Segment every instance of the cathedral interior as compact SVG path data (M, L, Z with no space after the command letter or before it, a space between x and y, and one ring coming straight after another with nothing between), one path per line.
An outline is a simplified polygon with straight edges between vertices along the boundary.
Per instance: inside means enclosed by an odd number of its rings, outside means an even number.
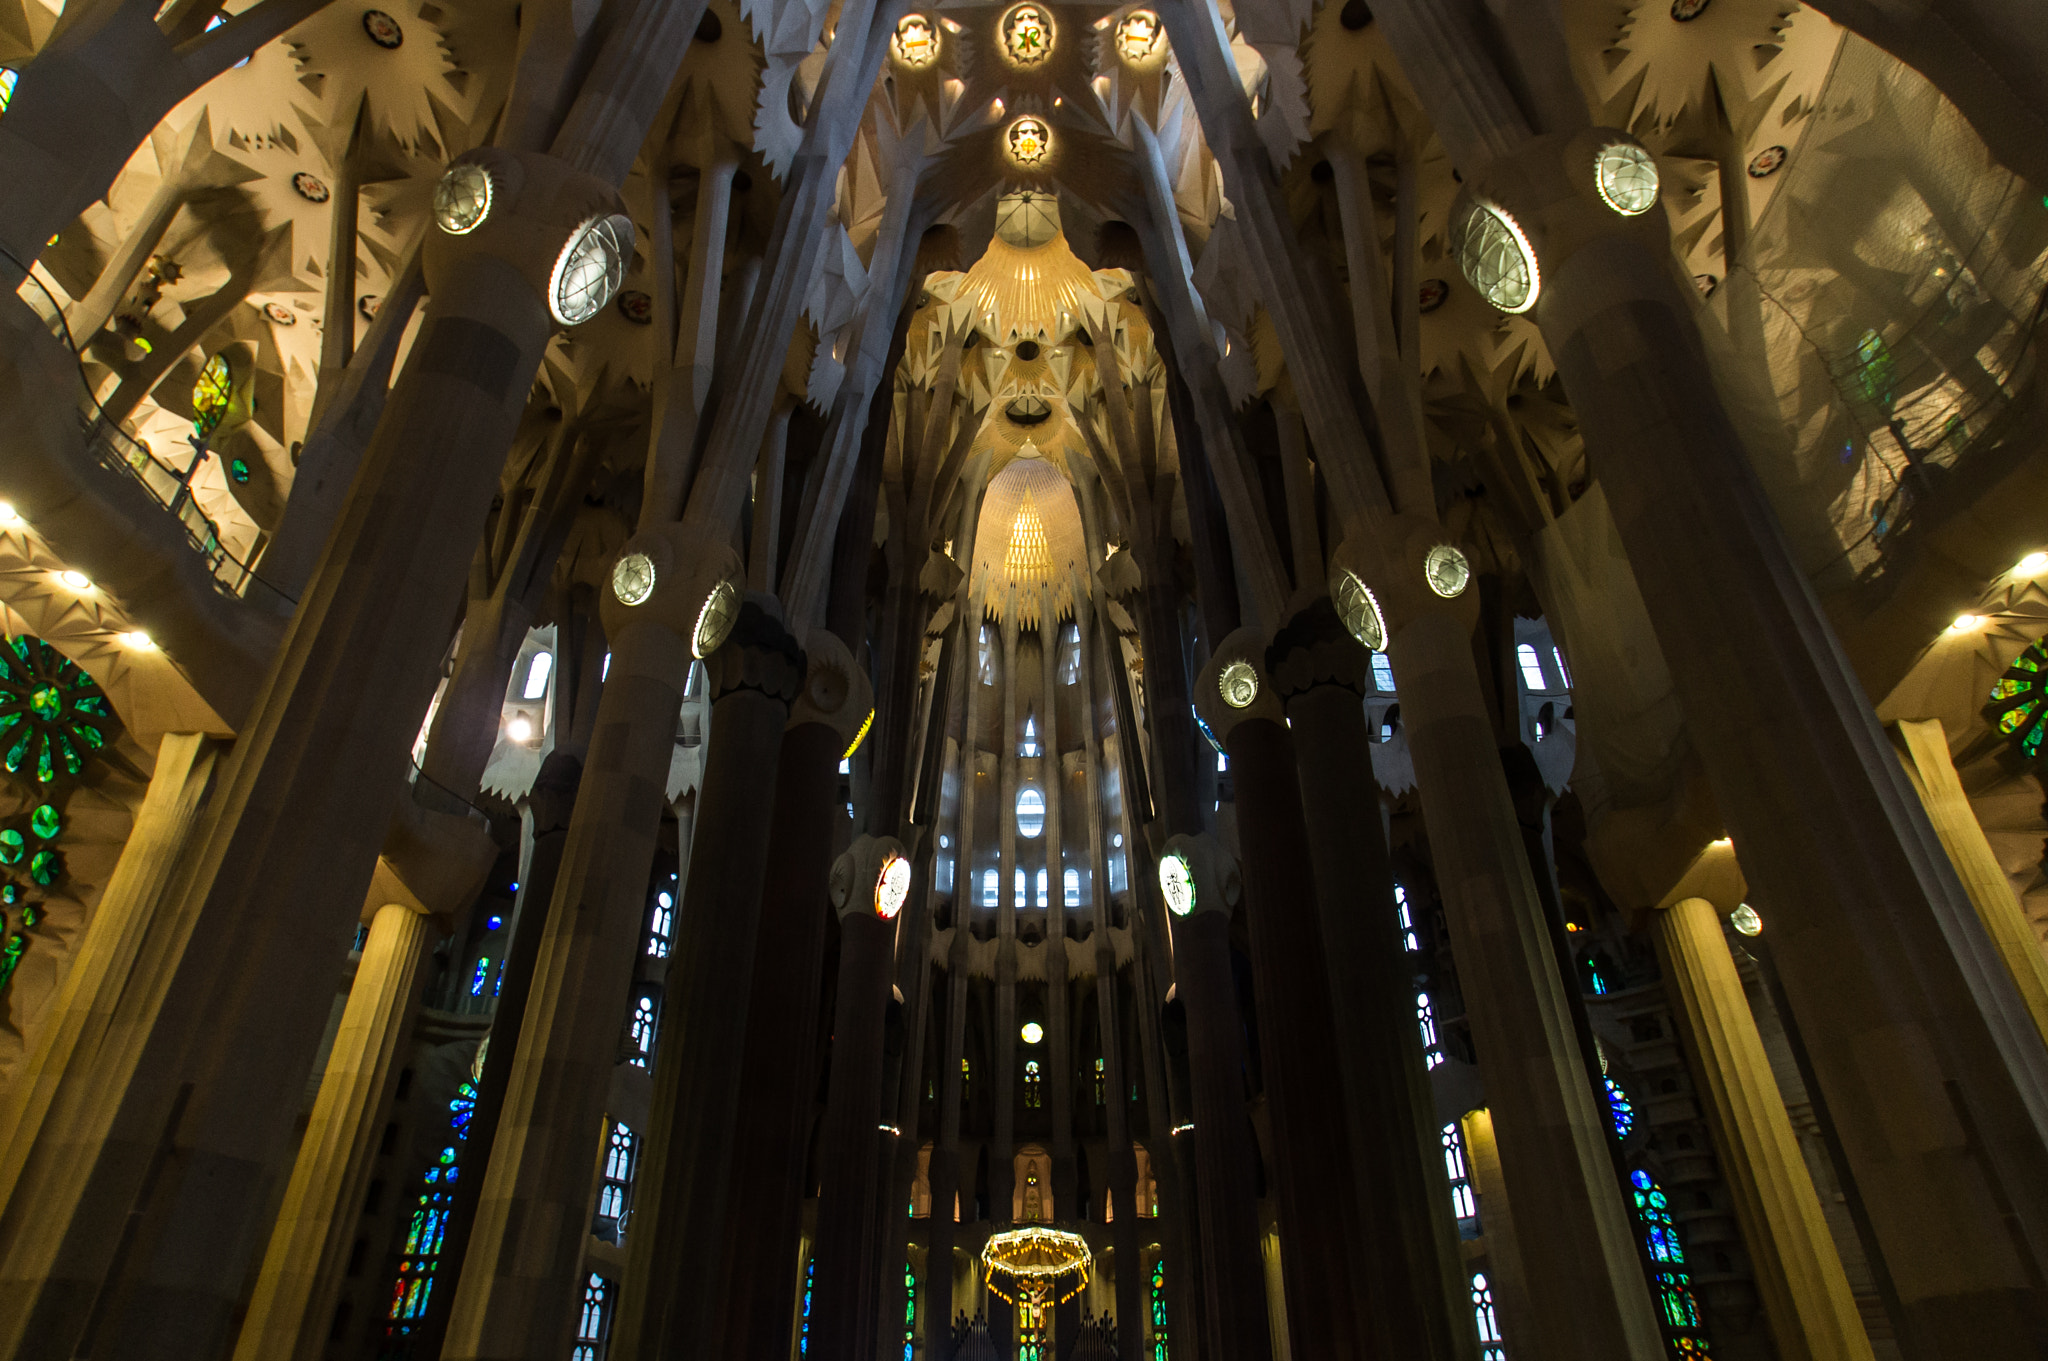
M2048 1361L2048 19L2039 0L844 0L138 0L0 0L0 1286L0 1361Z

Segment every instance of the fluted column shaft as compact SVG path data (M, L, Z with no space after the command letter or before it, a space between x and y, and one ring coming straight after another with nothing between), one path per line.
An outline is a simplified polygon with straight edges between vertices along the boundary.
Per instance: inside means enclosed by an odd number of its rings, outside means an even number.
M1518 1343L1525 1355L1552 1361L1598 1357L1654 1361L1663 1351L1607 1145L1609 1136L1586 1080L1546 925L1473 665L1469 623L1450 610L1430 610L1400 626L1390 642L1434 865L1444 900L1479 1062L1485 1070L1504 1174L1514 1196L1537 1335Z
M1657 944L1664 975L1698 1070L1724 1177L1735 1194L1736 1208L1778 1352L1783 1361L1869 1361L1872 1351L1726 941L1721 914L1703 898L1685 898L1657 915Z
M693 1358L719 1355L717 1334L704 1321L715 1318L733 1154L746 1113L738 1109L746 1024L780 755L790 709L805 675L805 654L764 607L766 597L750 596L731 640L708 660L713 696L711 731L692 853L669 974L646 1149L638 1179L639 1214L614 1344L622 1357Z
M302 1140L236 1350L235 1361L288 1361L317 1353L326 1341L379 1137L389 1112L394 1066L413 1018L435 934L430 918L412 904L379 905L373 917L305 1135Z
M1344 1102L1328 1100L1327 1074L1343 1070L1316 913L1317 895L1312 853L1302 814L1299 777L1287 728L1257 717L1231 726L1223 736L1233 775L1247 899L1247 921L1257 991L1261 1066L1274 1145L1269 1173L1274 1185L1290 1343L1305 1356L1344 1358L1364 1356L1352 1299L1362 1274L1353 1265L1350 1238L1356 1226L1357 1206Z
M739 1106L747 1115L749 1134L735 1150L727 1229L731 1249L724 1275L726 1356L775 1356L786 1346L795 1303L797 1250L805 1185L797 1171L804 1163L815 1083L815 1047L829 907L825 891L839 794L837 764L844 745L837 730L816 722L793 725L784 737L776 778L776 796L761 909L761 933L774 947L756 950Z
M1415 1359L1461 1355L1466 1310L1448 1199L1437 1189L1443 1163L1425 1069L1414 1031L1412 971L1397 933L1391 866L1382 825L1361 693L1347 683L1311 684L1286 696L1316 883L1323 960L1327 963L1337 1052L1363 1219L1356 1235L1361 1323L1369 1354ZM1291 668L1284 659L1274 667L1281 690L1288 690ZM1347 637L1326 644L1349 644L1362 668L1364 651Z
M583 773L521 1029L518 1054L443 1347L447 1359L553 1358L564 1349L581 1286L577 1274L590 1226L592 1177L603 1139L602 1119L626 1020L681 693L691 658L681 640L659 623L626 628L613 642L611 666L600 699L596 734Z

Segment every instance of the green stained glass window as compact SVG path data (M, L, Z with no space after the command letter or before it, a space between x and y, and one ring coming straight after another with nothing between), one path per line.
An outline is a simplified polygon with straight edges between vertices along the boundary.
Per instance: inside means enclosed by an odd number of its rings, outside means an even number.
M226 355L217 353L207 360L193 389L192 406L195 414L194 429L201 438L209 437L227 414L231 403L233 381L232 374Z
M245 484L249 482L251 477L251 467L245 459L237 457L229 461L228 470L231 480L239 484Z
M449 1144L445 1145L434 1162L423 1172L405 1233L398 1269L386 1311L384 1333L387 1343L399 1345L419 1328L430 1304L460 1172L460 1159L474 1113L477 1093L473 1083L464 1081L450 1102Z
M25 852L25 838L21 832L12 828L0 830L0 864L15 864L21 861Z
M0 764L8 773L25 776L45 786L82 775L88 754L105 748L115 729L115 719L102 691L85 671L42 639L24 635L0 645L0 722Z
M1859 337L1856 348L1856 383L1864 399L1888 413L1895 401L1896 365L1883 338L1873 329Z
M61 830L62 825L60 816L53 805L45 803L37 807L31 817L31 829L39 839L48 840L55 838Z
M62 862L60 854L53 850L46 849L35 852L30 861L30 876L38 885L49 886L62 874Z
M2048 692L2048 639L2038 640L2020 653L1993 687L1983 712L1988 722L2029 760L2041 757L2044 740L2048 736Z

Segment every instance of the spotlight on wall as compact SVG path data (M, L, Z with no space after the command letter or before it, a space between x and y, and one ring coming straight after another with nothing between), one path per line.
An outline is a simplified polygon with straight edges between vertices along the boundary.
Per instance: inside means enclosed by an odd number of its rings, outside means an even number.
M2048 552L2034 552L2023 557L2013 568L2012 575L2019 577L2036 577L2048 572Z
M81 593L90 592L93 588L93 583L86 574L73 570L66 570L58 574L60 582L72 591Z
M523 714L513 716L506 726L506 734L514 742L524 744L532 741L534 730L532 720Z
M1983 621L1982 617L1974 614L1965 613L1957 615L1949 627L1950 631L1960 633L1972 630L1979 626Z
M11 528L19 526L25 523L24 519L11 503L0 502L0 525Z
M156 644L147 632L140 630L134 630L121 633L118 640L130 649L141 652L155 651Z

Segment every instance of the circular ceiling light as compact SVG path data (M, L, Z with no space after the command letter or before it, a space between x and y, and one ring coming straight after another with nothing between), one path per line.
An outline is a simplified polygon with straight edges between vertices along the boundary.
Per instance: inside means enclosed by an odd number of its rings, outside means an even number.
M928 16L921 14L909 14L899 21L891 40L891 50L898 63L907 69L922 70L932 66L938 60L941 38L938 28Z
M1333 602L1347 631L1371 651L1382 652L1386 645L1386 628L1383 614L1375 595L1356 573L1343 568L1333 595Z
M59 579L64 586L75 592L84 593L92 590L93 584L90 578L84 573L74 570L65 570L58 573Z
M1525 313L1535 306L1540 290L1540 272L1534 251L1518 223L1503 209L1488 203L1474 203L1462 219L1454 243L1463 275L1497 309L1512 314Z
M1000 27L1001 40L1005 54L1013 65L1028 68L1039 66L1050 56L1054 42L1054 28L1049 12L1032 0L1011 7L1003 17Z
M1028 114L1013 121L1005 131L1004 146L1009 160L1020 169L1033 170L1043 168L1051 157L1052 135L1048 126L1040 119Z
M440 230L459 237L473 231L485 221L491 211L493 196L493 182L488 170L472 161L453 165L437 183L433 199L433 217Z
M1196 899L1196 888L1191 868L1183 855L1176 851L1170 851L1160 860L1159 875L1162 892L1169 910L1175 915L1185 917L1193 911Z
M1042 1041L1044 1032L1042 1027L1038 1022L1027 1022L1021 1027L1020 1036L1024 1043L1031 1045L1036 1045Z
M622 283L635 236L630 219L619 213L590 219L569 236L554 266L549 288L550 308L558 321L571 327L595 317L609 302Z
M894 920L907 899L912 877L912 865L906 857L892 853L885 861L879 875L875 892L874 909L877 917L884 921Z
M740 603L739 591L730 579L718 582L707 596L700 610L692 635L692 654L700 659L710 656L726 641L736 624Z
M1424 572L1427 583L1434 593L1445 598L1455 598L1465 590L1470 578L1469 562L1460 550L1450 544L1439 544L1429 550L1425 558Z
M1156 12L1141 9L1131 13L1116 27L1115 40L1117 53L1127 64L1137 67L1150 66L1163 56L1166 42L1163 25Z
M1256 671L1247 661L1236 660L1227 664L1222 670L1218 679L1219 690L1225 703L1234 708L1241 709L1249 707L1258 695L1259 683Z
M1762 922L1759 914L1745 901L1729 914L1730 923L1738 933L1752 937L1759 935L1762 929Z
M656 568L648 554L635 552L622 556L615 565L612 577L612 587L617 598L626 606L638 606L651 597L656 583Z
M1631 142L1614 142L1601 149L1596 158L1596 185L1601 198L1615 212L1625 217L1640 216L1655 205L1659 196L1660 178L1654 159L1643 147Z

